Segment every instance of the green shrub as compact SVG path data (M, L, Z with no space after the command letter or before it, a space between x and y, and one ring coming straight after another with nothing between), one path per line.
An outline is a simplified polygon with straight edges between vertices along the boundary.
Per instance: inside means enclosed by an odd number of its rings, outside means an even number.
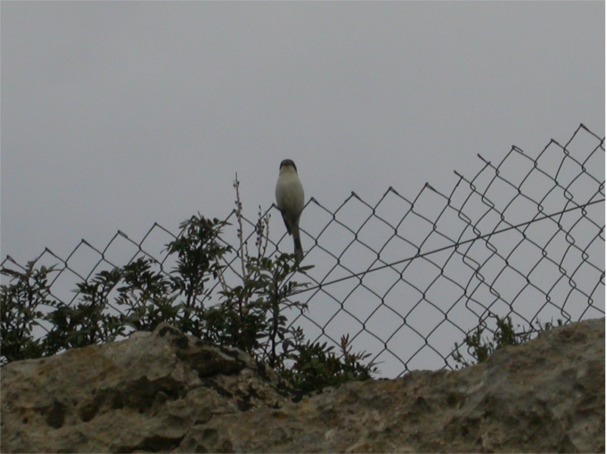
M374 364L362 364L369 355L365 353L352 354L348 336L342 338L341 355L334 355L333 347L305 340L301 329L288 323L287 312L308 310L306 304L293 299L306 285L295 280L296 275L306 273L311 267L300 267L292 254L267 255L267 237L268 217L260 214L256 227L256 251L250 255L244 238L238 184L236 180L238 230L240 247L235 251L221 239L221 233L227 222L196 215L180 224L182 234L167 245L168 256L175 258L176 266L168 273L152 258L140 257L124 266L100 272L86 281L77 284L75 301L69 305L52 298L48 281L50 274L56 272L56 268L35 267L35 262L29 262L23 274L4 268L0 272L9 277L10 283L1 286L0 323L1 360L3 364L17 360L47 356L71 348L114 341L127 335L134 330L152 330L160 323L167 322L183 331L213 344L236 347L251 354L256 360L272 366L289 384L297 395L350 381L370 378L376 370ZM225 256L229 251L237 255L231 266L239 267L238 282L227 282ZM39 326L37 335L32 331Z

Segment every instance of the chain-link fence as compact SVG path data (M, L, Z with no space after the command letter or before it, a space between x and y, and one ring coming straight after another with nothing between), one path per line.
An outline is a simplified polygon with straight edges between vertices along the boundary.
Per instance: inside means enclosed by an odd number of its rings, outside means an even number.
M313 198L308 201L302 219L302 240L306 254L303 265L315 265L303 278L310 284L295 296L308 305L308 311L289 313L289 322L302 327L308 339L338 343L341 334L349 334L355 349L369 351L384 376L393 377L415 369L436 369L454 366L452 351L480 323L494 330L492 314L511 317L514 325L528 326L540 322L570 322L604 316L604 183L604 140L581 125L564 146L552 139L541 151L529 154L514 145L498 164L479 156L481 167L472 177L456 173L458 180L449 193L441 193L428 184L411 200L390 187L376 203L369 203L353 192L336 210L329 209ZM82 240L65 259L46 249L35 260L37 266L59 265L50 280L52 298L71 304L78 299L74 283L85 281L101 270L124 265L144 256L152 258L167 273L173 265L163 247L180 235L155 223L139 242L119 230L103 249ZM226 218L231 225L221 238L232 246L240 245L240 234L246 247L255 240L257 222L241 218L245 225L241 231L235 210ZM227 259L224 279L229 280L242 275L236 248ZM291 252L291 242L282 228L268 240L273 249ZM7 255L1 268L21 272L26 268ZM272 206L262 216L277 212Z

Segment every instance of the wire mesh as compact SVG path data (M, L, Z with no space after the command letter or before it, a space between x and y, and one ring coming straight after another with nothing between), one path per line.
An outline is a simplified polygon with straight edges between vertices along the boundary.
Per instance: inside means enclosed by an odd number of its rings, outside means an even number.
M581 124L564 146L552 139L539 153L530 154L514 145L497 164L478 155L481 169L471 177L455 172L458 179L450 193L442 193L427 183L413 199L408 199L391 187L373 204L353 192L335 211L310 198L303 213L302 238L306 252L304 263L315 265L305 276L309 285L295 296L308 305L308 310L289 313L290 324L302 327L307 338L338 344L341 335L348 333L355 349L371 353L383 376L394 377L415 369L454 368L453 348L481 323L494 330L491 315L510 316L514 324L524 325L559 320L565 323L604 316L604 195L604 140ZM102 249L82 240L65 259L46 248L34 261L37 266L58 265L50 280L51 297L72 305L80 296L73 292L76 282L86 281L99 271L127 264L143 256L153 259L162 271L168 273L174 265L163 246L181 235L155 223L139 242L119 230ZM225 220L231 223L222 237L227 244L253 248L259 221L240 217L233 211ZM227 258L223 278L227 283L243 275L237 247ZM273 251L290 251L290 239L281 231L280 236L268 238ZM23 272L26 267L7 256L1 264L3 272ZM39 335L44 336L45 321L41 319ZM273 205L258 216L274 213ZM219 293L219 280L211 290ZM121 306L107 309L120 312Z

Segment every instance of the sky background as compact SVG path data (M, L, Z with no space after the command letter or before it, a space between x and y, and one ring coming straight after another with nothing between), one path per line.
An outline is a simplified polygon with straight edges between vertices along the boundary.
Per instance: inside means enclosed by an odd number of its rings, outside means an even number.
M528 151L543 147L551 137L565 142L580 122L604 136L604 2L390 2L386 3L94 2L2 2L1 141L1 253L25 262L47 247L59 254L70 252L81 237L101 246L119 229L138 239L155 221L171 229L193 213L223 217L234 207L232 182L237 171L246 214L254 218L258 206L267 207L274 201L274 188L281 159L290 157L296 161L307 195L333 210L353 191L373 202L390 186L412 198L426 181L447 191L456 179L452 171L477 166L476 153L497 160L514 144Z
M333 211L354 191L372 205L391 186L412 200L426 181L447 194L457 180L453 170L472 175L480 166L477 154L498 162L513 145L536 153L553 138L564 144L581 122L602 138L605 126L605 2L22 2L2 1L1 12L1 254L24 264L47 248L64 258L82 238L102 249L118 229L139 240L155 221L176 233L178 224L193 214L224 218L234 207L233 177L238 173L245 216L252 218L272 204L280 160L291 157L296 163L307 195ZM275 214L271 224L273 231L282 234L282 220ZM315 218L303 216L304 229L313 229Z

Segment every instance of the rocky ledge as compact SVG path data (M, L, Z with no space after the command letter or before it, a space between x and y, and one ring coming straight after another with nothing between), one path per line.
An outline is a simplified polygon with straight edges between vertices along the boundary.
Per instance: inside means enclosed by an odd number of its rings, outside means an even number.
M71 350L55 357L15 362L1 368L1 452L455 452L605 452L604 319L586 321L555 329L524 345L503 348L482 364L457 371L415 371L399 379L354 382L293 403L271 370L255 364L246 354L234 349L210 346L165 324L150 333L138 332L125 341Z

